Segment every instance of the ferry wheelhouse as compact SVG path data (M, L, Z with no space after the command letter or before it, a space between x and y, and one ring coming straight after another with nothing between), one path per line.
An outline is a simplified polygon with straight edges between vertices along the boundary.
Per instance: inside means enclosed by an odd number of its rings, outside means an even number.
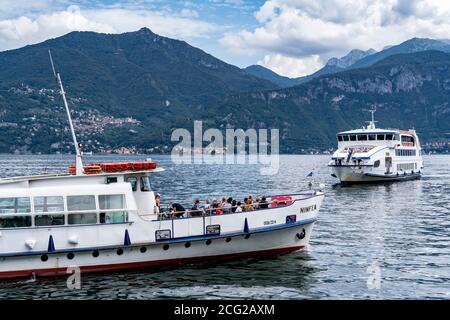
M371 110L372 114L372 119L367 127L365 128L341 132L337 134L338 148L333 154L329 164L332 176L337 178L343 183L377 182L407 180L420 178L423 170L423 162L421 152L421 148L418 136L415 130L380 129L375 127L374 114L375 110Z
M168 214L159 211L150 182L152 175L163 171L155 162L97 163L83 166L80 149L77 142L59 73L54 72L66 110L76 152L76 165L70 168L69 173L6 178L0 179L0 278L9 278L66 274L69 268L75 266L86 272L116 270L168 265L180 263L286 253L304 248L308 243L324 196L323 192L312 190L300 193L267 197L267 206L263 209L232 213L216 214L211 210L194 214L186 210L178 219L174 213Z

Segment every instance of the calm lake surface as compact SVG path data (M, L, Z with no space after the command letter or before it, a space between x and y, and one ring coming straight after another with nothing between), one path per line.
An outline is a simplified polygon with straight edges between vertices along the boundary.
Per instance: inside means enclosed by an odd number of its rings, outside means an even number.
M82 287L79 291L66 289L66 277L43 279L0 282L0 299L163 299L172 298L201 299L385 299L450 299L450 156L425 156L425 174L421 180L385 184L344 187L335 185L337 181L329 175L327 166L328 156L294 156L281 156L279 174L271 176L261 176L258 165L174 165L169 156L151 156L167 170L153 175L152 188L161 194L163 203L175 200L188 205L196 198L204 199L208 197L225 195L242 198L246 195L292 193L307 189L307 174L314 168L315 180L326 184L326 197L307 250L269 259L244 259L213 265L183 265L175 267L103 274L82 275ZM0 177L66 171L68 165L74 162L72 156L22 156L0 155ZM148 156L94 156L85 158L85 163L93 161L106 161L145 160Z

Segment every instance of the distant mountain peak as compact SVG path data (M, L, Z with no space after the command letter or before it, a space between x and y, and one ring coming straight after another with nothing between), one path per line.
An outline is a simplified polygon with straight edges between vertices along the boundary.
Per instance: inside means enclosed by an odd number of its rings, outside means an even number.
M397 54L414 53L424 51L435 50L445 52L450 52L450 44L449 40L441 40L424 38L414 37L403 42L397 45L386 46L383 50L374 54L361 59L349 68L349 69L366 67L374 64L392 55Z
M292 85L297 84L296 80L288 77L282 76L278 74L272 70L260 65L252 65L242 69L245 71L259 78L267 80L281 87L288 87Z
M371 48L365 51L357 49L355 49L351 50L348 54L340 58L333 58L329 59L326 65L340 68L344 69L348 67L356 62L369 55L376 53L377 52L373 49Z
M160 38L161 36L151 31L152 30L146 27L142 27L141 29L127 33L128 34L133 36L137 36L139 37L152 39L156 38Z
M137 32L139 33L150 34L154 34L150 29L146 27L144 27L140 28Z

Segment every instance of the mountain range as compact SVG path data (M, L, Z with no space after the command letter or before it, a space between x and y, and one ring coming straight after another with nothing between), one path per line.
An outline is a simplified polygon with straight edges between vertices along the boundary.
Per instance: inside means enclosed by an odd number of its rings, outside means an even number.
M360 127L368 117L366 110L375 105L378 109L377 118L383 126L417 129L427 148L439 151L448 150L450 124L450 55L444 41L414 39L376 53L369 51L354 51L340 59L331 59L325 68L337 68L333 72L323 73L294 86L278 83L276 73L259 68L260 74L232 66L184 42L160 36L145 28L138 31L121 34L102 34L91 32L74 32L42 43L0 53L0 153L62 153L73 152L66 119L52 74L47 51L51 49L57 68L61 73L69 99L77 132L84 151L130 153L171 152L171 134L175 128L192 129L194 120L202 120L204 128L280 128L281 152L302 153L329 150L335 146L335 135L338 131ZM366 65L356 68L356 64L365 61Z
M377 109L376 118L380 127L406 129L415 128L427 150L448 150L450 138L450 54L438 51L425 51L407 54L399 54L388 57L368 67L348 70L319 77L301 85L275 90L235 95L229 98L224 104L232 110L246 109L252 111L245 117L240 116L235 123L230 119L230 126L241 125L280 128L282 143L287 153L303 153L316 147L323 150L334 146L335 134L340 131L362 127L369 118L368 110L375 105ZM244 119L247 124L241 124Z
M367 67L390 56L397 54L420 52L430 50L435 50L445 52L450 52L450 40L439 40L419 38L412 38L398 45L385 46L382 51L378 52L373 49L365 50L353 49L346 55L340 58L331 58L324 67L309 75L296 78L290 78L279 75L272 71L262 66L254 65L245 68L246 71L256 76L270 81L284 88L307 82L320 76L334 73L346 70Z
M333 58L329 59L325 66L310 75L296 78L291 78L279 75L271 70L260 65L252 65L244 68L244 70L262 79L265 79L274 83L283 88L289 87L303 83L323 75L339 72L344 70L363 58L364 58L377 52L373 48L365 51L356 49L353 49L346 55L340 58Z
M79 127L89 129L89 134L85 143L88 150L108 141L109 148L115 148L123 144L122 136L127 136L126 140L140 148L145 145L158 144L170 141L171 128L182 126L196 118L207 117L210 107L219 103L228 95L247 91L272 89L277 86L266 80L258 78L232 65L226 63L184 42L160 36L143 27L140 31L121 34L102 34L91 32L73 32L61 37L15 50L0 52L0 152L13 152L20 146L20 152L52 152L51 145L56 146L53 151L71 150L69 146L58 144L62 137L47 130L63 130L66 124L63 113L54 111L59 106L48 55L48 49L52 50L57 68L60 72L73 106L74 112L78 112ZM34 136L21 130L23 124L35 131ZM95 118L99 125L104 123L99 132L95 132ZM108 125L109 120L123 125Z

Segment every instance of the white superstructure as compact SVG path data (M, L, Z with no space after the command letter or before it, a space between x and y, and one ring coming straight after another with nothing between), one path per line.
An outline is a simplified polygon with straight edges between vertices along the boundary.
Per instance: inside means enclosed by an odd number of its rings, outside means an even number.
M266 204L241 212L230 210L210 210L161 213L150 184L151 175L164 171L151 162L111 163L83 165L59 73L54 72L66 109L72 134L76 147L76 165L70 169L68 174L58 174L0 179L0 278L7 278L46 275L66 274L69 267L77 266L83 271L102 271L166 265L177 263L224 259L252 255L281 254L301 249L307 245L324 196L322 192L311 190L306 192L288 195L268 196ZM175 217L179 212L182 217Z
M386 181L394 181L420 178L423 170L423 163L419 139L415 130L380 129L375 127L374 114L375 110L371 110L372 114L372 119L367 127L365 128L341 132L337 134L338 148L333 154L329 164L332 176L336 177L343 183L375 182Z

